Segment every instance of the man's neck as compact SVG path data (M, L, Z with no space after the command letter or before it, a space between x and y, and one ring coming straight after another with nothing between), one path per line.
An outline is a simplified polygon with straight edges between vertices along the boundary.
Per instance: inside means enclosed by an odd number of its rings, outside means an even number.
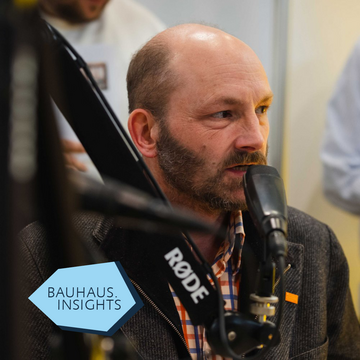
M217 231L223 226L227 227L228 216L226 212L211 210L199 204L193 200L182 196L183 197L174 196L172 193L168 198L174 206L182 208L186 208L197 215L199 219L212 224ZM221 244L224 239L215 238L217 237L213 234L197 233L191 233L192 238L199 249L208 263L212 264L218 251Z

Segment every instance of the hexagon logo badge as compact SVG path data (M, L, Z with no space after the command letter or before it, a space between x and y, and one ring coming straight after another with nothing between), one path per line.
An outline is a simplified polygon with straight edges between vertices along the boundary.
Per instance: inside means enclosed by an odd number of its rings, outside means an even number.
M29 298L36 306L58 326L64 330L98 334L108 336L112 335L144 305L120 263L119 261L59 269L38 288Z

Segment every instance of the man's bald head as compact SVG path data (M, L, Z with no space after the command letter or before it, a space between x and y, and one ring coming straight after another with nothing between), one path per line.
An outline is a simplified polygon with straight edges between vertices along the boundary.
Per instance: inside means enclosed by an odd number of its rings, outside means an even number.
M191 68L202 68L210 57L219 56L225 57L234 52L241 52L243 61L259 65L259 68L263 70L259 60L251 48L238 39L216 28L197 24L183 24L168 29L155 36L134 55L129 67L127 78L127 85L129 101L129 114L138 107L147 110L157 119L162 120L166 116L168 100L175 89L181 85L186 80L184 76L191 78Z

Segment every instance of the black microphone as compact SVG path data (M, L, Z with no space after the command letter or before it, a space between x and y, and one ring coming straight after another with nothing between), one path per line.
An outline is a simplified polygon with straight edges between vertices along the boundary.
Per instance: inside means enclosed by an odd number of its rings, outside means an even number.
M209 233L215 233L220 231L200 219L196 215L184 210L171 208L168 204L157 198L152 197L146 193L136 189L130 186L112 179L106 179L106 185L76 171L70 171L70 179L75 188L75 192L79 195L80 207L84 210L99 212L111 216L118 216L128 219L140 219L160 226L151 228L153 230L162 232L164 227L168 228L185 229L192 231L199 231ZM137 227L141 227L141 223L137 221ZM126 227L126 221L123 225Z
M286 255L286 242L284 241L287 234L287 209L286 196L283 182L277 170L271 166L261 165L254 165L249 167L244 177L244 190L246 198L247 206L253 221L262 236L269 241L269 249L274 256L282 255Z

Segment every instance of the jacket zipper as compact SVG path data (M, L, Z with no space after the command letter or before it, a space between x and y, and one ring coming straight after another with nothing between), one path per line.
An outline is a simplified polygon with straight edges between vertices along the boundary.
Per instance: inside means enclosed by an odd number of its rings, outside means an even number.
M178 335L182 341L185 346L190 357L191 357L191 355L188 349L188 347L184 338L173 323L166 316L157 306L147 295L137 283L131 279L130 279L133 284L136 288L147 300L154 308L160 315L173 329Z

